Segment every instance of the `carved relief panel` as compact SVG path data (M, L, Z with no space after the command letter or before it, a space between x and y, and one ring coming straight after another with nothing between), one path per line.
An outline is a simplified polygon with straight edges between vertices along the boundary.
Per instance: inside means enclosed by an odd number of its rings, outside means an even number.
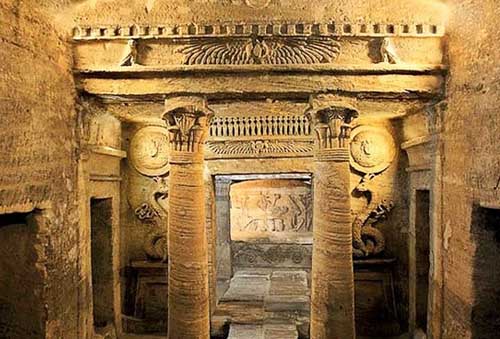
M233 184L230 191L231 207L230 211L231 225L231 240L240 241L265 240L291 242L298 240L306 240L312 238L312 194L310 184L297 180L255 180Z
M167 242L168 197L169 157L169 147L168 130L161 126L150 125L140 127L132 133L128 149L128 159L130 167L134 169L128 173L128 199L129 206L144 229L142 244L142 249L147 258L151 260L167 260Z

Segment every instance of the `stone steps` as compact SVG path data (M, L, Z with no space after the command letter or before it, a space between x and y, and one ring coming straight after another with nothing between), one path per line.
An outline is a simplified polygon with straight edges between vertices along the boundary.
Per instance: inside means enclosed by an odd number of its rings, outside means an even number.
M298 333L297 328L295 324L275 324L253 325L231 324L228 339L298 339Z
M253 339L266 338L285 339L298 337L298 331L303 335L308 332L309 322L310 300L307 275L306 271L277 271L269 272L247 270L236 272L232 279L226 292L221 298L211 322L214 328L221 327L225 324L230 324L230 338L249 338Z

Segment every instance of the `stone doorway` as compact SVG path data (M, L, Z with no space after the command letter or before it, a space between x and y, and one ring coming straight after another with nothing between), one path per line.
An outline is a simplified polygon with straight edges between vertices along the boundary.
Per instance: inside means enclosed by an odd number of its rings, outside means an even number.
M91 199L90 203L91 219L91 250L92 284L93 306L93 316L94 326L98 332L112 330L114 321L114 306L113 293L114 289L113 282L113 252L112 229L112 198L104 199Z
M417 331L427 333L428 302L429 294L429 281L430 259L430 190L416 190L416 206L415 227L416 249L416 325Z
M0 215L0 338L22 339L27 338L43 338L45 334L45 315L43 295L44 287L43 271L41 269L42 265L39 261L43 260L43 254L39 240L39 228L35 216L38 212L30 213L16 213Z
M312 244L312 186L310 174L268 174L266 175L238 175L216 176L217 246L217 290L218 306L212 319L215 332L222 327L224 323L231 323L230 329L226 328L227 338L240 338L244 335L251 335L257 338L289 338L306 337L309 325L310 290L309 277L311 266Z
M498 311L500 308L500 263L498 259L500 256L500 205L491 206L486 205L484 206L474 206L471 223L471 238L475 247L475 252L473 258L472 287L473 295L471 326L472 330L472 338L491 339L499 337L500 325L500 316Z

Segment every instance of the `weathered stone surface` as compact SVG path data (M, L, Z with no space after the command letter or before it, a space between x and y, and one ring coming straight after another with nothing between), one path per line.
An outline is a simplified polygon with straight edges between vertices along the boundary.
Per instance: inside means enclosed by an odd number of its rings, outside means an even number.
M240 271L235 273L234 277L231 280L229 288L220 300L221 302L238 301L263 301L269 290L270 282L270 273L268 273L257 271Z
M204 106L204 102L198 98L174 98L166 101L165 119L169 127L169 143L171 156L170 161L171 166L169 183L168 220L168 277L169 281L168 286L168 333L170 339L187 337L201 339L209 338L209 279L207 233L205 226L206 220L205 189L203 171L203 146L207 132L210 113Z
M277 242L285 242L310 236L312 232L312 197L310 185L303 181L283 180L258 180L232 184L230 193L231 205L231 240L238 241L267 240Z
M290 325L277 325L273 324L257 325L242 325L232 324L230 327L229 335L228 339L298 339L298 334L296 326L292 324Z
M0 253L0 337L94 338L122 336L121 312L130 310L126 289L132 283L125 267L134 260L167 260L167 219L174 218L171 255L171 300L175 336L208 337L208 316L214 312L213 323L237 319L266 335L282 338L297 336L289 319L299 325L301 336L307 337L307 288L303 273L277 273L270 270L309 270L312 241L249 243L245 237L231 243L229 220L230 199L219 205L211 184L214 175L316 173L314 195L318 233L312 277L313 337L317 336L318 322L338 318L338 330L351 325L351 255L347 255L351 226L360 252L380 247L349 218L373 225L372 206L387 198L396 204L387 221L375 225L386 241L382 255L398 258L393 268L396 306L402 329L435 338L496 338L500 325L494 313L498 306L499 269L495 227L500 209L498 70L498 3L494 0L475 1L457 0L438 1L350 0L308 2L295 0L47 0L43 2L2 0L0 30ZM350 163L314 167L314 131L304 114L310 94L350 103L361 113L355 125L385 129L398 147L391 151L369 149L371 140L358 140ZM164 98L193 94L206 97L217 118L208 131L204 166L178 166L169 173L171 154L165 152ZM260 286L256 271L244 279L238 272L221 305L215 306L216 279L221 278L221 294L235 269L262 269L268 280ZM140 129L161 130L162 137L149 140L133 137ZM395 158L376 167L365 158L387 153ZM13 212L33 221L9 223ZM91 204L106 198L105 211L92 209ZM217 217L225 219L226 229L215 229ZM169 193L173 199L172 215L168 217ZM260 210L253 205L252 213L261 219ZM366 189L366 174L374 176ZM344 314L335 308L345 303ZM380 148L394 148L382 141ZM365 307L372 303L356 300ZM145 159L135 157L137 149Z

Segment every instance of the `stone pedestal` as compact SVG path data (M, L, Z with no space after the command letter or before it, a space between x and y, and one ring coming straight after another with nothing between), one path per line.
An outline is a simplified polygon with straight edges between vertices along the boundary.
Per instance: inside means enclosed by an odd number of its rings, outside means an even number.
M205 200L203 166L203 145L207 132L210 113L206 107L205 102L198 98L178 98L166 100L166 106L165 119L169 127L170 161L169 213L168 218L169 229L168 236L168 253L169 261L168 278L169 308L168 325L168 339L180 339L184 338L201 339L209 339L209 302L208 279L208 255L205 222Z
M352 251L352 235L350 207L350 187L349 146L350 122L358 114L355 110L339 106L317 106L313 101L313 106L308 114L313 122L316 134L315 144L313 238L311 309L311 338L318 339L355 339L354 306L354 285Z

